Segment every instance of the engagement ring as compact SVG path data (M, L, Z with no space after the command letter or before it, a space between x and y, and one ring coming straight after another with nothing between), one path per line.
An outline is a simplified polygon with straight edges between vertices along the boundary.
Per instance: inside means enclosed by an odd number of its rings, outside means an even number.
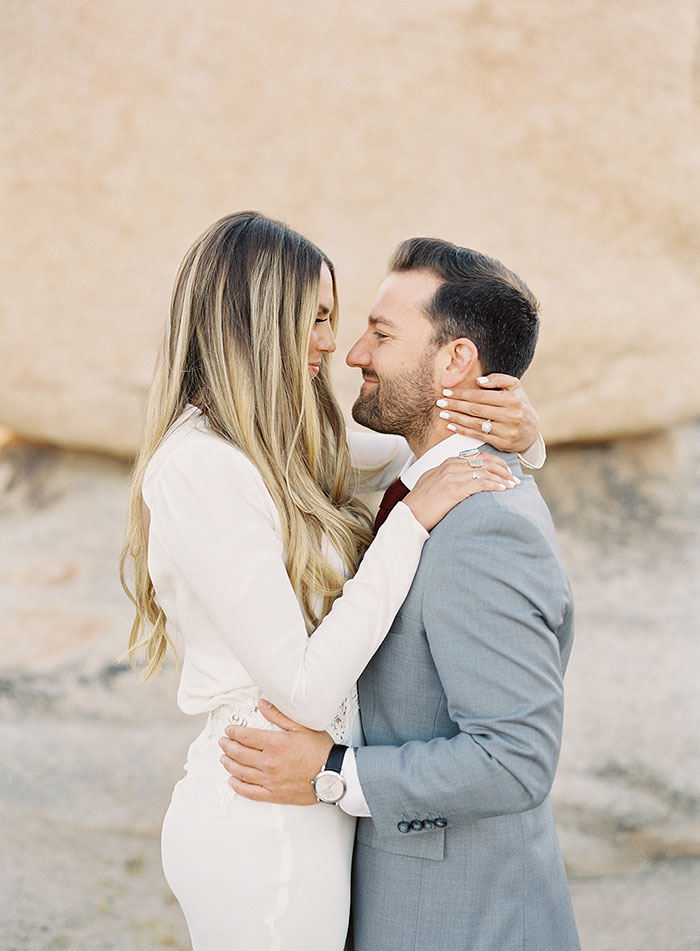
M482 423L481 428L482 432L487 435L491 432L493 425L491 419L487 419Z

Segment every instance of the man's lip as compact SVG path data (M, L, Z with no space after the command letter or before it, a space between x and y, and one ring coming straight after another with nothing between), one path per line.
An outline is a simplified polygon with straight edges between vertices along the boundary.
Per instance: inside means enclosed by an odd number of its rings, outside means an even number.
M363 377L363 385L365 384L372 383L370 384L378 383L378 379L377 378L367 377Z

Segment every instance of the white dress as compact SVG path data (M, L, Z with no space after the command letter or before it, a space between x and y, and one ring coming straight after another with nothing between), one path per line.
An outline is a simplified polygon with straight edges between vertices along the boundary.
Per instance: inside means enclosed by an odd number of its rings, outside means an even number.
M289 716L314 729L328 729L339 742L356 745L362 741L354 682L385 636L411 584L427 534L405 505L397 505L368 551L358 571L310 639L307 635L299 605L285 570L281 528L276 509L258 471L244 455L211 432L199 411L191 407L175 424L151 460L144 480L143 497L150 511L149 568L157 596L183 660L177 703L186 714L210 713L204 730L189 748L185 776L176 786L163 824L162 853L165 875L186 916L194 951L343 951L349 908L351 862L355 821L338 808L323 804L304 807L256 803L237 796L227 784L217 742L228 722L273 729L257 710L258 698L265 696ZM394 480L410 452L399 437L349 433L356 465L384 468L368 473L367 488L380 488Z

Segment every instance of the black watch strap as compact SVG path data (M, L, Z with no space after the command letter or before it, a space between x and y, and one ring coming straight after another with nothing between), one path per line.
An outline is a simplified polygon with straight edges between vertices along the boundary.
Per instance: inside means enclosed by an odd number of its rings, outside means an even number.
M348 748L346 745L334 744L330 751L328 758L325 765L324 769L328 771L332 771L340 774L345 754Z

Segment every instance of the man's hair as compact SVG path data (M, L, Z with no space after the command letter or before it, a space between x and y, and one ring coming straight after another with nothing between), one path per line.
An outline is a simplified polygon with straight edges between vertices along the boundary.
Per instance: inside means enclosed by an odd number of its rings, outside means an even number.
M426 314L435 327L434 341L439 347L459 337L466 337L474 342L485 374L498 372L520 377L528 367L533 357L539 329L538 302L525 283L499 261L478 252L436 238L411 238L398 245L389 263L390 273L426 269L443 281L428 304Z

